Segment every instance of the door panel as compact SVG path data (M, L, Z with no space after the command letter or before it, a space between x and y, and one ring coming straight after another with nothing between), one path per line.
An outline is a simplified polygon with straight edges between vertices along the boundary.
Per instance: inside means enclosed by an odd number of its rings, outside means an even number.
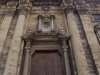
M62 65L63 67L62 63L62 59L60 55L59 56L58 52L36 52L33 56L31 60L31 75L63 75L63 74Z

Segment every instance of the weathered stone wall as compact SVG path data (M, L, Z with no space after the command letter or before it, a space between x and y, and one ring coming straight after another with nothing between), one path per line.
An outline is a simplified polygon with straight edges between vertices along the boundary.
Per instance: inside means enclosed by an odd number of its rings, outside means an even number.
M14 16L12 21L8 32L7 31L7 36L5 42L5 44L1 53L0 60L0 75L3 75L4 70L7 59L10 47L12 39L16 25L17 20L18 16L19 15L16 15Z
M20 67L21 62L18 61L22 59L19 57L21 50L21 44L22 40L21 38L25 32L24 31L30 28L34 28L37 24L38 22L37 17L39 14L44 15L55 15L55 17L54 24L58 26L60 28L65 30L72 34L71 38L72 44L71 46L73 50L72 50L74 54L75 64L76 64L77 72L80 75L99 75L100 73L100 44L99 44L93 29L94 24L99 24L99 22L97 23L93 23L91 18L89 14L84 13L84 12L88 11L90 12L90 10L96 10L95 12L100 9L93 6L93 8L94 9L90 8L91 4L86 4L89 2L86 2L83 0L79 2L75 0L76 7L76 11L79 10L81 11L80 7L81 8L82 6L82 12L83 12L81 15L80 13L78 17L73 15L75 14L71 12L64 15L64 12L62 8L61 10L61 6L51 6L51 9L46 14L43 10L41 6L32 6L32 8L29 13L29 10L27 10L28 12L28 17L26 17L26 8L21 7L20 10L24 9L21 14L14 14L15 12L18 13L18 10L14 10L16 9L16 7L15 5L13 9L12 6L14 4L8 4L7 6L3 6L1 9L2 5L0 5L0 75L15 75L15 74L19 75L19 72L21 71L18 70ZM96 5L96 7L98 6L99 8L99 5ZM86 6L88 8L83 8ZM97 2L99 3L98 0ZM11 10L14 9L13 11ZM5 67L6 64L6 69ZM24 7L26 7L25 5ZM66 8L65 6L64 8ZM65 16L66 15L66 19ZM17 27L16 25L17 23ZM69 27L68 25L69 23ZM82 4L84 5L81 5Z
M94 62L92 56L90 47L87 40L86 35L84 31L82 23L80 18L77 12L77 14L76 14L75 12L75 15L77 26L81 39L81 40L85 54L88 65L90 74L93 75L91 74L96 75L96 69L93 67L95 67Z
M100 73L100 58L99 60L100 54L100 46L98 42L95 34L93 29L91 20L89 15L87 14L85 15L80 15L80 17L82 21L83 26L87 39L92 53L95 64L98 72L99 75Z

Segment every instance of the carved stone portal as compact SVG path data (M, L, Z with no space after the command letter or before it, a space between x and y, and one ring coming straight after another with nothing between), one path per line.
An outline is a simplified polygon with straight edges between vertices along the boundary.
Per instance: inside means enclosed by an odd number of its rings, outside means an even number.
M65 59L67 58L67 60L66 59L65 62L67 61L67 63L68 63L67 47L66 49L66 52L65 50L65 46L66 48L67 46L68 45L61 42L65 41L65 43L68 39L69 38L69 34L67 34L63 29L62 31L59 27L57 31L57 29L53 29L53 26L49 25L54 22L49 20L51 19L50 18L54 19L54 16L51 15L50 17L48 16L41 16L39 15L38 17L39 21L38 28L36 25L36 28L32 29L32 28L27 31L27 33L23 36L23 40L24 39L26 43L26 48L25 46L26 50L25 62L24 69L24 74L22 75L30 75L30 73L31 69L30 69L33 64L30 62L32 62L31 59L34 58L33 55L36 54L37 51L47 51L45 52L49 51L54 52L52 51L57 51L57 53L63 56L63 51L64 53ZM48 28L50 26L52 27L50 31L44 31L43 27L42 29L41 21L43 22L43 26L46 28ZM66 68L66 70L71 71L67 69L70 69L69 66L65 66ZM70 72L66 73L70 75ZM61 57L62 59L64 58L62 57ZM29 64L30 63L32 64Z

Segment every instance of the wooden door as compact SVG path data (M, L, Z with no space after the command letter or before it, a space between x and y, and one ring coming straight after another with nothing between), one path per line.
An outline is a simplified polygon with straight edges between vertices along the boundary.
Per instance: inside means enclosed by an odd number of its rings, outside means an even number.
M63 68L62 65L63 67L62 62L62 58L59 54L58 52L36 52L33 56L31 60L31 74L29 75L63 75Z

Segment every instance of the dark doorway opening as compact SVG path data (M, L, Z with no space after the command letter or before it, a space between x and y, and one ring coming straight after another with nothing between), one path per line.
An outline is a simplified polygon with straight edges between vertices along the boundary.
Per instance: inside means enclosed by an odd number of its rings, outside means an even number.
M35 53L31 58L31 74L29 75L64 75L64 70L63 67L64 69L63 65L62 56L57 52L59 51L52 51L54 52L50 51L45 51L41 52L43 51L37 51L39 52L35 52Z

